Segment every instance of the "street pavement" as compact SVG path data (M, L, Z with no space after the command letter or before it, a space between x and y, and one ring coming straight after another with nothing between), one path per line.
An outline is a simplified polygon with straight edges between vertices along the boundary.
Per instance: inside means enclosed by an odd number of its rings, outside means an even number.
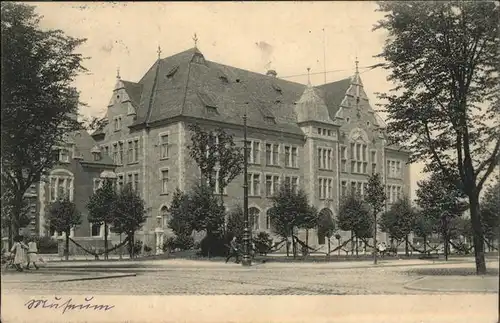
M33 270L20 273L9 271L2 271L2 294L20 294L41 295L49 293L80 295L86 294L101 295L411 295L457 293L496 293L498 288L498 260L488 260L489 275L479 277L474 275L475 268L473 258L456 258L447 262L420 260L383 260L376 266L367 261L324 263L281 263L277 262L257 263L250 267L243 267L237 264L217 261L202 261L175 259L136 261L49 262L46 266L37 271Z

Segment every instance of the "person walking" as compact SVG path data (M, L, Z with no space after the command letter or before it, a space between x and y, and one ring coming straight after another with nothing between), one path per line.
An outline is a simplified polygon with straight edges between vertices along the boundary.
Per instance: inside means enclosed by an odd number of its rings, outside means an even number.
M37 244L35 241L34 237L30 237L28 244L28 246L27 257L28 257L26 269L30 270L29 269L30 264L31 262L37 271L40 268L36 265L36 261L38 261L38 251Z
M25 250L29 247L21 241L24 239L20 236L16 236L14 240L14 244L11 249L10 252L15 254L13 263L17 271L21 272L23 271L22 264L24 263L26 255L25 254Z
M239 251L238 244L236 240L236 236L234 236L230 243L229 248L229 253L227 257L225 262L227 263L232 257L235 257L235 263L239 263Z

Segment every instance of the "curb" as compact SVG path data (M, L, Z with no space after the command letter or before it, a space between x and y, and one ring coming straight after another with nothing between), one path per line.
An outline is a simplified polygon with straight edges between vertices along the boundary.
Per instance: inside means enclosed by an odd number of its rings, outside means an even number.
M49 283L62 282L82 281L97 280L108 279L117 278L134 277L138 275L135 273L116 273L118 274L113 274L101 276L89 277L76 278L64 279L45 280L43 281ZM16 283L17 284L36 283L40 283L41 282L36 280L28 281L21 281L17 280L19 281L3 281L2 284L6 283L7 284L12 284Z
M430 278L428 277L420 277L404 285L403 288L408 290L423 291L439 293L470 293L491 294L497 294L497 291L473 290L475 289L464 289L460 290L456 289L431 288L423 287L419 287L411 286L423 280L428 279Z

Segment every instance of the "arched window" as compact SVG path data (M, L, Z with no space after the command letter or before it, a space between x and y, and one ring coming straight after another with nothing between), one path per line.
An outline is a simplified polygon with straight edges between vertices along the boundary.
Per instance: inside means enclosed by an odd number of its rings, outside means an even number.
M331 210L327 208L325 208L320 211L319 216L318 234L318 244L320 245L324 245L325 243L325 237L329 238L332 233L333 225L333 214Z
M168 228L169 217L168 210L167 206L162 206L160 210L160 215L162 223L162 227L164 228Z
M259 230L260 227L259 222L259 215L260 211L259 209L255 207L251 207L248 211L249 216L249 220L253 228L253 230Z

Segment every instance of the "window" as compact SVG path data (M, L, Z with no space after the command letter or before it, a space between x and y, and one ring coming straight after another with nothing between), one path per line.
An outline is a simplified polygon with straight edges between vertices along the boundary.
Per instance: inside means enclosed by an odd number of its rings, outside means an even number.
M322 129L320 128L318 128L317 131L320 136L322 133Z
M128 163L134 163L138 162L139 158L139 139L128 140L128 151L127 155Z
M49 182L50 184L49 195L50 193L49 199L53 202L60 199L67 197L72 201L73 199L73 178L69 176L60 176L54 175L56 176L50 176Z
M333 168L333 159L332 161L333 154L333 150L329 148L318 148L318 156L319 168L321 169L332 170Z
M347 193L347 189L348 189L347 185L347 181L342 181L341 184L341 196L345 196Z
M402 165L401 161L393 160L387 160L387 171L388 177L395 178L401 178L402 176Z
M249 163L254 164L260 164L260 142L258 141L248 141L250 142L250 146Z
M251 207L248 211L250 221L252 222L253 226L253 230L259 230L260 225L259 224L259 216L260 210L255 207Z
M119 143L118 141L118 148L119 148L118 152L118 156L119 164L122 164L124 159L124 144L121 140Z
M104 179L98 178L94 178L93 181L93 191L94 193L103 186L104 181L102 180Z
M269 197L273 196L274 194L278 192L279 188L279 176L275 175L266 175L266 196Z
M69 163L70 156L70 152L69 149L65 148L61 148L59 151L59 161L63 163Z
M169 220L168 207L166 206L162 206L160 212L160 216L162 219L162 227L164 228L168 228L169 226Z
M289 186L292 190L293 192L297 193L299 188L298 186L299 184L299 178L296 176L285 176L284 178L285 184Z
M133 190L137 191L138 192L140 191L139 174L139 172L132 172L127 174L127 184L129 184Z
M162 194L167 194L168 192L168 183L169 179L168 174L168 170L164 169L165 170L161 170L161 176L162 190Z
M341 172L347 172L347 147L345 146L340 146L341 164Z
M269 230L271 226L271 210L269 209L266 213L266 229Z
M169 157L169 153L168 146L169 138L168 134L162 134L164 135L160 135L160 150L161 148L160 157L161 159L165 159Z
M331 178L326 178L320 177L319 180L319 198L322 199L332 199L333 197L333 179Z
M91 223L91 236L94 237L100 236L101 226L100 224L96 223Z
M114 122L114 130L116 131L120 131L122 127L121 122L122 121L121 116L117 116L113 118Z
M371 153L371 164L372 174L377 172L377 157L376 150L372 150Z
M266 165L277 166L279 165L279 145L277 144L273 144L267 143L266 146Z
M285 146L285 165L286 167L290 167L297 168L298 166L298 148L296 147L289 146Z
M125 175L121 174L116 175L118 176L117 181L117 188L119 191L123 189L124 187L124 176Z
M220 194L220 189L219 174L219 170L215 170L214 174L215 184L215 194ZM223 195L227 195L227 187L224 187L223 191Z
M351 143L351 172L354 173L367 174L367 145L359 143Z
M248 192L249 196L260 196L260 174L256 173L249 173L248 176Z
M388 204L389 203L391 204L394 203L401 198L402 198L402 187L398 185L387 185L386 192Z
M117 144L116 142L112 144L112 157L115 164L121 164L118 161L118 142Z
M365 193L367 189L367 182L357 181L353 181L355 180L351 181L351 189L358 194L362 196L364 196Z

